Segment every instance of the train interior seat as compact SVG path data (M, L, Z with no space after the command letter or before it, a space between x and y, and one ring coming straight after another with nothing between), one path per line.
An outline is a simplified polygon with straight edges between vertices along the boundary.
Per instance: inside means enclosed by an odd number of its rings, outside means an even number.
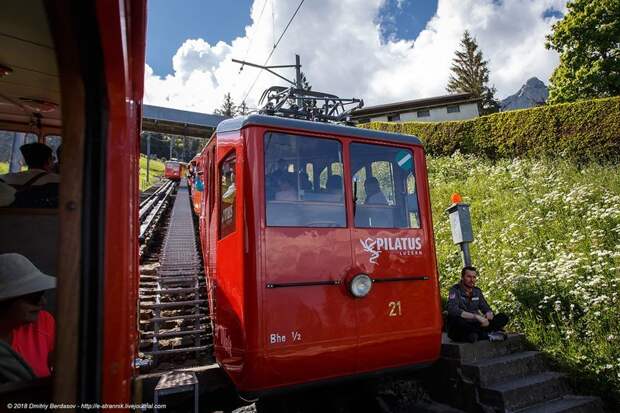
M57 276L58 239L59 235L59 218L57 209L0 208L0 252L5 253L19 253L31 260L41 271L49 275ZM51 290L46 293L47 305L46 310L55 315L56 301L56 290Z

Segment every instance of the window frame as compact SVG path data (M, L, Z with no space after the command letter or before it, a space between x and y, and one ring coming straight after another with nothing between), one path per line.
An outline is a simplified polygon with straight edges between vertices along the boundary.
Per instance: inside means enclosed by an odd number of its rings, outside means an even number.
M354 172L353 165L353 151L352 146L356 144L363 145L372 145L389 149L404 150L411 153L413 165L410 173L413 177L415 186L414 192L417 205L417 227L411 226L410 211L406 209L406 203L401 207L405 208L407 227L400 227L392 226L388 227L382 226L375 226L369 227L356 225L356 216L357 208L360 204L354 203L352 198L351 200L352 205L351 209L352 217L350 228L358 230L370 230L374 229L393 230L423 230L424 228L420 203L418 175L416 172L416 163L415 159L416 147L395 145L393 142L366 142L358 140L350 140L347 147L348 158L347 158L349 174L346 185L351 185L352 196L355 197L353 181L357 171L365 170L365 179L368 179L368 169L373 177L372 166L375 162L388 162L384 160L374 160L358 169ZM397 206L396 199L396 185L393 162L390 162L392 166L390 174L395 205L389 206L389 199L387 206L394 208ZM406 188L409 175L402 176L402 182ZM407 188L405 191L404 198L409 195ZM387 194L384 194L387 201Z
M448 105L446 108L448 114L455 113L460 113L460 105L458 104L451 104L453 105Z
M267 228L330 229L345 229L350 228L349 215L349 202L346 189L346 148L349 142L336 135L318 135L303 133L308 131L290 131L269 129L264 131L261 138L262 156L262 169L260 173L262 181L262 201L264 225ZM331 226L314 226L292 225L269 225L268 220L268 207L266 165L267 162L265 140L268 134L277 134L293 136L298 138L327 140L338 143L341 157L342 179L342 204L344 211L344 225L335 227ZM316 178L311 181L315 191L321 188L321 174L324 169L318 170L312 164L313 174ZM334 162L325 165L326 169L331 172ZM300 170L307 171L307 162ZM330 201L325 204L332 204Z
M218 209L218 241L225 239L227 237L236 233L238 229L236 216L237 210L237 198L238 194L237 185L237 156L236 149L233 148L228 152L226 154L218 164ZM232 230L229 232L223 233L223 210L222 206L223 202L222 183L222 169L225 163L229 162L234 158L234 169L233 167L234 179L232 183L235 187L235 192L232 205Z
M417 118L430 117L430 109L422 109L416 111L416 116Z

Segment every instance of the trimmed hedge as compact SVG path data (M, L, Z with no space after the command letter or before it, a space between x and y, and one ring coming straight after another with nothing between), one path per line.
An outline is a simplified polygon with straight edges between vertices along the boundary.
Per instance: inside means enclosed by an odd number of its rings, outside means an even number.
M620 158L620 97L597 99L565 104L544 106L528 109L498 113L465 121L388 123L384 122L372 122L360 126L366 128L415 135L424 141L427 152L432 155L450 155L455 152L483 154L492 159L522 157L560 157L580 161L617 162Z

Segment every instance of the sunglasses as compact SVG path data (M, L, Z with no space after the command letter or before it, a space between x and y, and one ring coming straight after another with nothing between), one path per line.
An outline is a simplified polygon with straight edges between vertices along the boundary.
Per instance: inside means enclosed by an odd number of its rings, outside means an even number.
M32 305L37 305L41 302L42 298L45 293L45 291L41 291L29 294L28 294L21 297L21 299Z

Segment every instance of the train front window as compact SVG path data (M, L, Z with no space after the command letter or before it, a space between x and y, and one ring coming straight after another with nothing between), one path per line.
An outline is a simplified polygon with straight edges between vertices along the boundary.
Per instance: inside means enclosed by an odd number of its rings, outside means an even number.
M352 183L354 194L355 210L355 226L362 228L420 228L420 220L415 180L413 154L410 150L399 148L368 144L353 143L350 147L351 151Z
M264 136L266 220L268 226L313 227L346 227L346 217L343 182L342 144L337 140L277 133L268 133Z

